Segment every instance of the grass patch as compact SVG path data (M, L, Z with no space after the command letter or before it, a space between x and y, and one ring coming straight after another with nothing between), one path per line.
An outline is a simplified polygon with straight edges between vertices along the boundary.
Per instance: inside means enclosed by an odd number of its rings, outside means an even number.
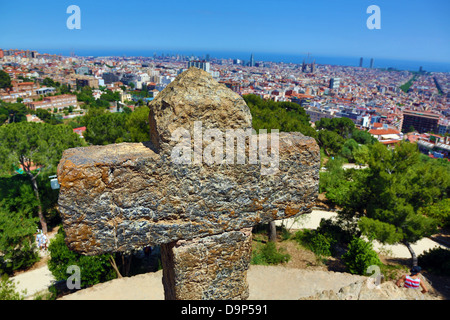
M288 262L292 256L285 252L285 249L276 247L276 243L272 242L268 242L264 244L258 244L252 252L251 264L256 265L275 265Z

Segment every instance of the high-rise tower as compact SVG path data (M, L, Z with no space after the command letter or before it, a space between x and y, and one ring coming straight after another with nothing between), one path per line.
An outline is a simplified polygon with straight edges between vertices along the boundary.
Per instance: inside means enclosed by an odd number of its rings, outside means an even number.
M373 68L374 59L372 58L371 57L370 64L370 68Z
M363 57L360 58L359 67L361 67L363 66Z
M310 72L313 73L315 72L315 60L311 63Z
M252 52L250 59L249 65L250 67L254 67L255 66L254 57L253 53Z

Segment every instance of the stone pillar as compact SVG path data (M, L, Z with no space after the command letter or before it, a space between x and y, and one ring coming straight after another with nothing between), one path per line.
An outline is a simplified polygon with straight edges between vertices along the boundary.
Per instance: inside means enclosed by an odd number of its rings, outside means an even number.
M247 299L249 295L247 279L247 271L250 265L251 253L251 228L246 228L239 231L226 232L221 234L188 240L181 240L161 245L161 255L163 266L163 282L166 300L222 300Z

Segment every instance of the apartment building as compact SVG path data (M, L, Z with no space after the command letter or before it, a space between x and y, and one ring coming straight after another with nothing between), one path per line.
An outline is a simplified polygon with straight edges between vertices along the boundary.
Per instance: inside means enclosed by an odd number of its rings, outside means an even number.
M440 118L438 114L427 112L420 112L409 110L403 110L403 114L402 131L406 132L408 130L412 127L420 133L433 132L438 132L438 123Z
M72 106L76 109L78 108L77 99L76 95L66 94L62 95L46 97L41 101L37 101L31 102L26 103L27 107L34 111L38 109L46 109L52 112L55 108L59 111L62 111L64 108Z
M189 61L187 66L188 68L188 69L192 67L196 67L203 70L207 72L210 72L210 62L198 60L194 60L196 61Z

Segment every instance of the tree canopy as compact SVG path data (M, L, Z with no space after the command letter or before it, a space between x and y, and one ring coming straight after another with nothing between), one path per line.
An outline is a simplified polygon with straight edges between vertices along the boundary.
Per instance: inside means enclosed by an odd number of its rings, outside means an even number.
M74 131L69 126L61 125L52 125L44 123L21 122L0 126L0 172L9 174L20 168L26 173L29 178L33 188L38 205L38 213L43 231L46 233L46 221L42 209L38 185L36 178L41 172L54 173L64 150L70 148L84 145L84 143Z
M368 161L369 168L365 170L357 170L339 184L339 190L344 193L338 200L343 208L342 213L350 218L359 217L359 226L363 233L384 243L402 243L407 246L413 256L413 263L418 263L410 245L423 237L431 235L436 231L437 221L432 216L424 214L423 208L439 203L448 197L450 189L450 166L421 161L420 155L416 145L406 142L402 142L392 150L379 143L371 145ZM344 184L347 188L343 189Z
M344 144L345 140L342 136L337 133L333 131L325 130L320 130L317 135L317 140L319 145L324 151L327 156L336 156L341 150Z
M104 145L113 143L128 142L142 142L150 140L148 119L149 109L146 105L136 108L134 112L110 113L101 108L90 108L86 116L82 119L82 123L86 126L86 131L84 134L86 141L95 145Z
M11 86L11 79L9 75L5 71L1 70L0 71L0 88L10 88Z
M0 127L0 169L7 171L12 171L15 166L22 165L25 171L29 170L31 171L33 167L38 168L56 168L63 151L68 148L80 146L84 143L74 131L69 126L61 125L53 125L42 123L20 122L22 123L14 123Z
M323 118L315 122L315 126L317 130L323 129L334 132L340 135L342 138L347 139L354 130L355 129L355 125L351 119L344 117L339 118Z
M0 265L0 274L4 273L9 274L18 269L29 267L39 259L36 250L35 252L34 234L36 230L36 218L31 218L20 212L9 212L0 207L0 210Z
M272 129L277 129L281 132L300 132L305 135L315 137L316 133L309 123L310 118L303 107L295 103L289 102L275 102L271 100L265 100L258 96L250 94L242 96L250 109L252 116L252 126L257 132L261 129L267 129L267 133Z
M26 115L28 111L25 105L21 103L17 102L18 103L12 103L0 102L0 125L7 123L20 122L26 121Z

